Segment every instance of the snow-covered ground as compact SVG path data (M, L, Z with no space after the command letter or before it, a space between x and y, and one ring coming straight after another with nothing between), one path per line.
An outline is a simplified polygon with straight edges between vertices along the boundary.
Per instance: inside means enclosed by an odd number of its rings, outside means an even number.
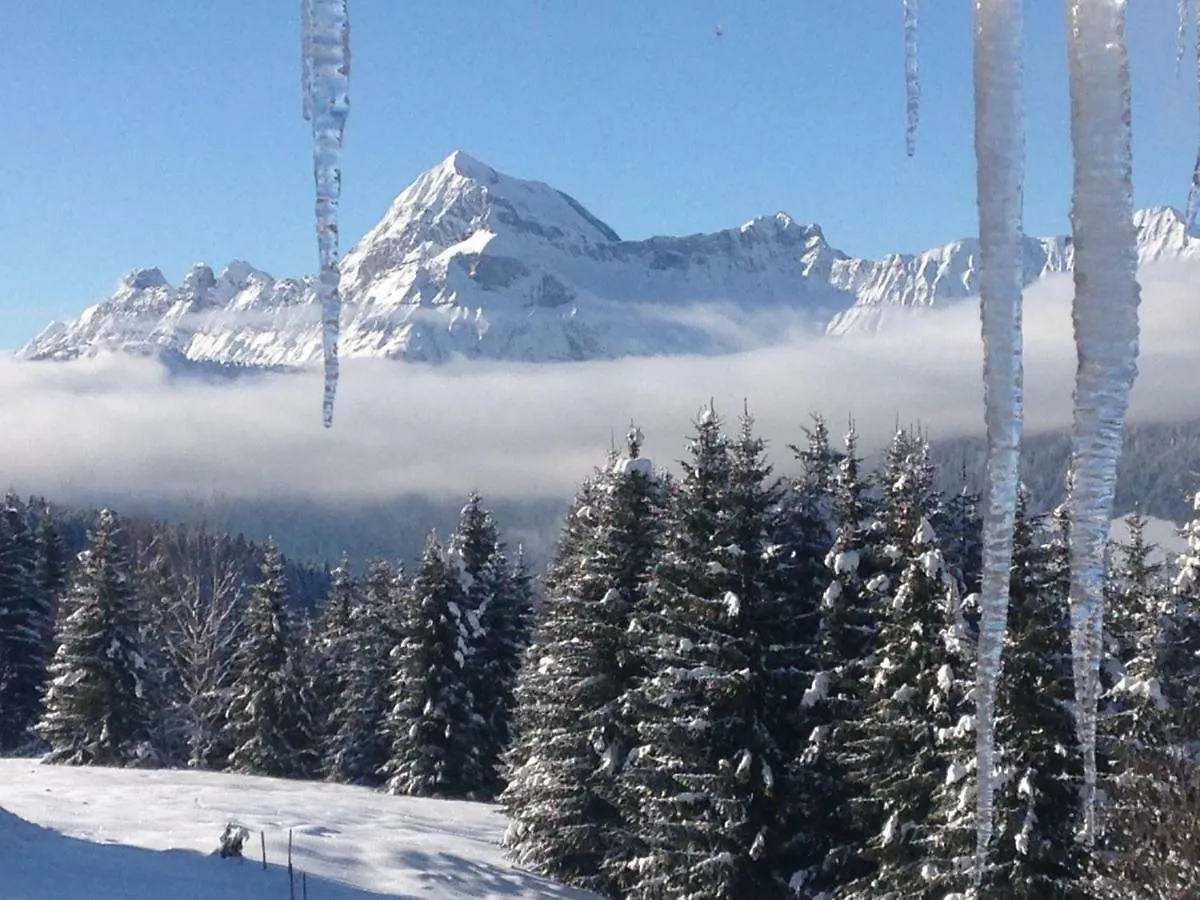
M286 866L288 829L293 829L296 898L303 896L300 872L306 873L309 900L367 900L381 897L492 900L585 900L591 896L511 868L498 845L505 823L499 810L484 804L402 798L346 786L177 770L148 771L48 766L29 760L0 760L0 899L7 900L279 900L290 897ZM220 833L230 820L253 831L245 860L220 859L215 853ZM262 870L259 831L265 832L268 869Z

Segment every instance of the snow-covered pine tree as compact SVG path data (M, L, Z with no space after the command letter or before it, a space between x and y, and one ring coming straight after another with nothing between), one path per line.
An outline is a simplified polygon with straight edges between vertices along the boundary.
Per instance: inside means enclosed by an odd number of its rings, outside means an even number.
M50 681L37 731L50 746L49 761L78 765L125 765L145 759L149 725L144 688L145 667L130 563L117 519L111 511L100 512L64 602L56 630L57 650L50 668Z
M1074 695L1068 610L1069 562L1065 509L1060 508L1051 516L1048 534L1042 522L1026 515L1026 497L1021 493L1015 529L1007 638L997 695L996 732L998 787L995 797L995 831L982 895L1028 900L1081 898L1088 854L1078 841L1082 765L1071 707Z
M500 786L499 768L507 737L513 666L510 661L513 656L509 620L515 618L514 611L507 608L518 596L509 590L510 568L493 516L484 506L480 495L473 491L460 513L458 524L448 543L447 554L456 567L466 601L464 613L469 629L469 648L466 665L466 679L478 721L481 783L467 786L467 793L480 797L494 797Z
M833 540L837 525L834 510L834 500L838 484L840 468L845 456L833 448L827 423L822 416L813 414L812 426L803 429L807 439L804 446L788 445L795 458L802 464L802 472L791 484L791 502L786 506L811 521L806 522L807 530L819 528L827 532L821 556L827 551Z
M942 548L949 571L958 577L963 597L981 591L982 573L982 517L980 507L980 498L969 486L965 463L963 464L958 491L944 503L932 522L941 539Z
M876 658L869 671L861 720L844 724L846 765L860 802L857 825L868 837L857 853L873 870L847 884L835 895L846 900L873 900L886 897L940 897L960 884L962 860L971 858L970 817L953 815L960 791L943 789L963 780L972 751L971 709L966 702L972 675L970 653L961 627L957 581L948 571L931 521L937 510L933 470L924 441L910 432L901 432L890 446L881 475L880 526L875 534L882 568L867 585L881 602Z
M1127 518L1128 538L1113 549L1106 588L1106 623L1112 658L1111 686L1106 697L1106 713L1102 725L1114 754L1161 749L1171 740L1166 700L1160 682L1162 631L1170 612L1169 591L1164 564L1153 559L1159 549L1145 539L1145 518L1134 512Z
M784 614L774 560L779 488L766 482L770 472L749 414L743 416L737 438L731 442L722 434L720 421L710 406L700 415L683 475L672 494L662 555L649 583L645 601L635 613L648 636L647 674L628 699L639 742L622 784L632 795L638 853L622 868L623 896L638 900L664 897L755 898L788 897L792 865L783 850L794 837L788 817L796 808L787 776L787 751L778 738L795 727L784 719L788 699L799 700L798 673L773 668L791 651L797 625Z
M836 496L843 454L833 448L825 419L815 414L804 446L789 445L803 469L790 483L780 503L780 520L773 565L782 615L789 621L778 626L794 638L785 644L767 644L779 694L779 740L786 757L785 779L794 787L788 805L790 837L778 856L797 894L823 865L831 834L823 824L830 815L830 796L836 792L817 752L822 743L819 736L828 732L831 719L828 702L831 665L836 664L820 641L831 637L822 627L826 611L822 607L835 575L824 561L837 536Z
M54 653L54 628L60 601L67 588L67 558L54 516L48 504L42 503L35 536L36 556L34 578L45 599L47 606L46 634L47 660Z
M497 755L485 757L486 773L493 778L489 795L497 796L504 786L504 756L512 740L516 684L524 653L532 639L533 619L533 581L522 547L518 545L514 560L504 580L502 602L490 605L481 623L486 636L485 653L492 684L490 708L484 710L489 728L490 748Z
M1100 896L1115 896L1104 887L1114 886L1116 897L1162 896L1168 881L1164 876L1172 872L1180 885L1193 883L1198 859L1190 859L1195 838L1180 813L1195 815L1195 778L1187 771L1195 766L1178 752L1171 711L1161 688L1163 633L1171 615L1170 588L1163 563L1152 561L1158 550L1145 539L1145 519L1137 512L1127 517L1128 539L1112 548L1106 593L1106 612L1111 674L1099 730L1100 746L1111 760L1112 771L1106 772L1103 786L1107 802L1097 890ZM1131 875L1137 886L1127 882Z
M66 589L66 560L60 536L51 509L46 505L39 518L36 533L37 561L35 568L35 577L39 586L50 602L52 610L56 607L57 601Z
M632 428L625 457L611 456L607 464L582 485L566 518L555 555L543 578L542 606L533 642L526 652L518 677L508 784L500 798L511 823L504 840L515 862L570 884L611 896L618 890L615 874L630 853L628 823L622 814L617 779L633 742L632 726L622 702L641 675L641 639L631 614L643 605L646 580L661 540L664 480L640 452L641 434Z
M309 689L314 709L318 711L314 721L314 736L321 756L320 767L323 774L332 778L331 763L338 726L337 710L346 689L345 679L353 646L350 634L350 621L353 610L358 601L358 585L352 574L348 557L344 555L330 573L330 588L318 605L308 652L311 683Z
M393 672L384 728L390 740L390 756L384 768L389 792L420 796L471 797L482 781L479 742L480 730L467 680L467 665L472 627L466 616L466 598L456 572L439 541L431 534L406 592L403 638L393 654Z
M50 599L37 580L37 547L26 523L25 510L18 498L9 493L0 512L0 752L10 752L26 740L40 713L42 693L48 666L48 633L50 625Z
M1154 681L1139 682L1151 667L1144 639L1133 662L1126 665L1126 674L1133 676L1124 703L1136 698L1141 709L1140 721L1131 722L1136 753L1118 753L1119 775L1112 789L1114 800L1106 841L1114 851L1110 871L1102 871L1096 894L1105 898L1184 897L1192 890L1200 865L1196 850L1200 829L1200 790L1193 753L1200 736L1200 515L1196 516L1180 530L1187 547L1178 559L1176 576L1163 602L1167 610L1160 620L1155 652L1159 692L1168 707L1163 715L1156 714ZM1113 746L1124 751L1120 724L1113 724ZM1152 587L1146 617L1151 615L1155 604ZM1193 508L1200 513L1200 493L1193 497Z
M865 787L853 779L854 761L844 750L854 727L864 713L866 675L874 656L878 625L877 600L866 584L877 574L870 555L870 517L874 509L869 497L870 481L862 472L863 461L857 453L857 433L851 423L837 467L831 502L834 536L823 561L830 577L820 600L820 623L812 667L814 676L801 704L814 723L806 746L797 758L811 787L810 796L829 798L815 805L812 824L805 832L821 836L809 859L798 868L792 880L795 892L803 898L827 896L869 870L856 851L868 839L859 815L865 798Z
M1200 742L1200 491L1194 497L1195 517L1180 531L1188 546L1178 559L1178 569L1169 603L1169 612L1163 624L1161 688L1171 708L1171 726L1180 740L1190 743Z
M263 554L260 579L251 595L243 628L243 639L236 656L236 678L228 716L234 746L229 759L230 768L235 771L278 777L302 777L308 773L312 748L312 726L306 701L302 674L298 666L295 628L288 608L287 584L282 557L273 543L268 543Z
M887 449L878 476L880 494L877 512L878 521L872 529L881 570L890 576L893 588L899 574L909 566L910 558L908 548L913 536L921 530L923 521L930 525L943 517L942 504L935 487L936 472L930 457L929 444L913 429L898 430Z
M392 658L402 639L403 607L406 589L402 571L388 562L378 560L371 563L362 582L355 585L339 574L330 603L346 609L344 622L340 626L330 625L328 650L335 655L338 695L331 706L330 739L326 747L327 776L334 780L367 785L380 785L383 781L383 769L391 756L391 745L385 727L385 719L389 705Z

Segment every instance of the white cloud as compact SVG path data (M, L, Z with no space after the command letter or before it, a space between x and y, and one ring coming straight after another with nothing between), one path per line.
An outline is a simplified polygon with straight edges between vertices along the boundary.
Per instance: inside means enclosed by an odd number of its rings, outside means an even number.
M644 358L562 365L458 363L439 368L382 361L345 361L335 427L329 433L320 427L320 385L318 375L264 376L227 384L169 378L156 363L111 356L72 363L0 363L0 474L19 489L66 499L82 491L124 492L140 496L306 496L323 499L380 500L412 492L460 496L474 486L493 496L566 498L633 417L647 434L647 453L662 461L680 458L697 408L711 397L726 416L734 417L746 398L773 450L774 462L786 463L785 443L799 440L810 411L824 412L836 432L852 412L867 442L881 440L897 423L921 422L935 438L980 431L982 423L981 354L977 306L967 303L921 317L887 335L848 339L792 338L787 344L721 357ZM1199 265L1162 263L1143 271L1143 352L1132 417L1146 420L1200 418L1196 335L1200 334ZM1070 277L1048 279L1028 291L1026 313L1028 428L1038 430L1068 426L1075 359L1070 326Z

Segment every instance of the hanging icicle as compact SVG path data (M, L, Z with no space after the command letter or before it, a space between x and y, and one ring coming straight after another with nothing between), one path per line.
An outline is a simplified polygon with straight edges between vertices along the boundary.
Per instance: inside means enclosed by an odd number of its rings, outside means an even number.
M1188 0L1177 0L1177 41L1175 62L1176 66L1176 78L1180 75L1183 60L1186 53L1186 36L1189 13L1188 12Z
M914 156L916 135L919 119L920 88L918 62L918 14L919 0L903 0L903 10L905 57L906 111L906 150L909 157Z
M1185 216L1186 227L1190 230L1195 226L1197 214L1200 206L1200 152L1198 152L1192 175ZM1196 80L1198 96L1200 93L1200 0L1194 0L1193 5L1194 14L1193 18L1195 50ZM1186 16L1186 0L1180 0L1180 9L1179 58L1182 59Z
M1135 231L1132 222L1130 91L1124 0L1068 0L1069 64L1074 180L1072 211L1075 255L1073 316L1078 359L1069 504L1071 577L1070 598L1077 729L1084 758L1084 821L1082 837L1088 844L1095 838L1096 732L1106 547L1126 410L1137 367L1139 288L1136 279Z
M997 686L1006 631L1019 473L1023 388L1021 313L1023 278L1023 218L1024 138L1022 116L1022 0L976 0L974 30L975 140L981 259L980 277L987 443L981 607L977 663L976 712L977 762L977 839L975 877L978 885L985 867L991 837L995 788L994 727Z
M304 121L312 121L312 52L310 48L311 40L312 0L300 0L301 34L301 89Z
M304 114L312 123L314 176L316 191L316 223L320 268L317 285L321 313L324 374L323 422L326 428L331 427L338 375L338 335L340 315L337 212L341 188L341 149L345 125L349 110L348 79L350 66L348 0L301 0L302 66L302 87Z

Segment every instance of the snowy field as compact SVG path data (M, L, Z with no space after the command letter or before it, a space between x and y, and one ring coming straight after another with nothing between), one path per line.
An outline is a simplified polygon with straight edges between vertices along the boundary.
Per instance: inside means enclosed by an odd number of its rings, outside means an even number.
M485 804L394 797L355 787L189 771L147 771L43 766L32 760L0 760L0 900L288 900L289 882L286 866L288 828L294 830L295 897L302 897L300 871L306 872L309 900L368 900L372 898L474 898L478 900L585 900L591 896L519 871L507 864L498 843L506 821L498 810ZM228 821L236 821L253 831L246 860L224 860L215 855L220 833ZM268 868L264 872L260 859L259 830L265 832Z

